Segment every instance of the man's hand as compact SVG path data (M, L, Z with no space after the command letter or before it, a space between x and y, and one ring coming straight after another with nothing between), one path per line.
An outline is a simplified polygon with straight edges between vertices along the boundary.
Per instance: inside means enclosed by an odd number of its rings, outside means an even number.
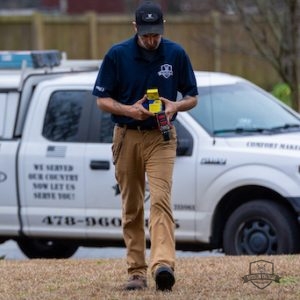
M127 116L131 117L137 120L144 120L150 117L150 116L154 116L154 114L143 107L143 103L147 100L147 95L143 95L145 96L132 105L129 110Z
M165 98L161 97L160 98L160 99L163 103L165 107L165 112L168 119L168 121L170 121L175 113L177 113L177 103L173 101L171 101Z

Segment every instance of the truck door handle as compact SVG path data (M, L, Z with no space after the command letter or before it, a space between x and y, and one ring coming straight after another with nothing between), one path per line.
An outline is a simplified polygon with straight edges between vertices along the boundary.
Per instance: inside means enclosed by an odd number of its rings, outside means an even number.
M90 163L90 168L93 170L109 170L110 168L110 162L108 161L102 161L92 160Z

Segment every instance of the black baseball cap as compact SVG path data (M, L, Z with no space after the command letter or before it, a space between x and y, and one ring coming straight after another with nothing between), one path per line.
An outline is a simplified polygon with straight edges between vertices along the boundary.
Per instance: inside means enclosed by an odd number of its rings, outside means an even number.
M163 34L164 30L164 25L163 14L159 5L151 1L145 1L137 7L135 14L137 31L138 35L153 34Z

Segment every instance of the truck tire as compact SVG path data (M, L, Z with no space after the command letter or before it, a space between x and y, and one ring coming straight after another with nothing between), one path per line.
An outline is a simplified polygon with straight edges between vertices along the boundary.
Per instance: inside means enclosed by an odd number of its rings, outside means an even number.
M291 212L282 205L273 202L269 200L265 200L261 199L252 201L244 204L237 208L230 216L225 226L223 237L223 249L225 254L232 255L265 255L290 254L299 252L299 226Z
M17 242L19 247L25 255L29 258L37 258L56 259L70 258L77 250L78 246L74 244L58 240L39 239L23 238Z

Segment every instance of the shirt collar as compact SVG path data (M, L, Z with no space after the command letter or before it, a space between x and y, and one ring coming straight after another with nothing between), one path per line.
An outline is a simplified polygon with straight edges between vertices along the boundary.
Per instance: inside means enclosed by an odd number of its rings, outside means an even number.
M137 34L136 34L133 39L134 49L134 57L137 59L144 59L140 50L141 47L138 44L138 38ZM161 40L159 47L154 51L157 51L157 59L154 60L156 60L161 59L159 58L164 57L164 50L163 52L164 45L164 41L162 37Z

